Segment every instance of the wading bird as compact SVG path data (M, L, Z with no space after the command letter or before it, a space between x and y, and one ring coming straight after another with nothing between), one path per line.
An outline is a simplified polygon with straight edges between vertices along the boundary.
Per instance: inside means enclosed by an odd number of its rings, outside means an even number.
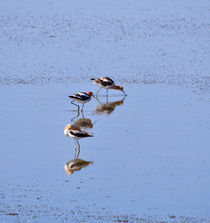
M80 149L80 145L78 141L80 139L88 137L93 137L93 134L82 130L78 127L76 127L72 125L68 124L64 129L64 134L69 137L73 138L75 141L75 153L76 151L76 147L77 149L76 143L78 146L78 154L79 156Z
M75 104L74 101L75 101L82 104L82 108L81 111L83 111L84 104L90 101L92 96L94 97L92 93L92 92L89 91L88 93L83 92L79 92L71 96L68 97L74 100L71 101L72 104L78 107L78 111L80 107L78 106L80 105Z
M119 86L115 85L114 81L111 78L107 77L104 77L100 78L91 78L92 82L98 85L99 87L100 85L100 89L96 92L96 96L97 96L99 91L103 88L106 89L108 95L108 90L111 89L119 90L123 92L126 96L126 93L124 91L122 86Z

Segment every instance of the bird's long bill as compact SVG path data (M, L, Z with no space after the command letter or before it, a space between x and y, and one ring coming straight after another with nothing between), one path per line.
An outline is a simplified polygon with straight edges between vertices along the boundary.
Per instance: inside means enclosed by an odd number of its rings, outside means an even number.
M93 96L96 100L96 95L95 97L92 93L92 98Z
M126 97L127 95L124 90L122 90L125 95Z

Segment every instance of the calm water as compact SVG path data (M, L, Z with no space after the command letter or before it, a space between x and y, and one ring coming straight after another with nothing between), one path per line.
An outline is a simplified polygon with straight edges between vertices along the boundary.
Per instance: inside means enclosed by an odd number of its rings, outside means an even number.
M1 117L1 160L0 164L1 172L1 213L0 218L2 222L27 221L40 222L83 221L87 222L100 221L111 222L117 219L134 221L138 218L158 220L164 219L169 221L171 216L176 216L175 220L182 216L198 220L209 217L210 196L209 191L209 139L209 104L207 99L196 95L182 88L153 85L125 84L125 89L128 95L124 100L123 95L115 91L111 91L108 100L102 91L99 97L100 103L93 99L85 105L84 118L91 120L92 126L87 131L92 132L94 137L80 140L81 151L78 158L87 161L93 161L94 163L70 175L65 172L64 167L65 163L74 159L74 141L63 134L63 130L66 124L71 123L83 118L81 113L78 118L74 107L67 96L78 89L98 89L91 83L59 85L1 87L0 93L7 96L2 98ZM8 216L7 213L18 213L18 216Z
M209 1L205 0L198 1L182 0L173 1L167 0L158 1L134 0L97 1L93 0L86 1L52 0L48 1L0 0L0 122L1 145L0 150L0 222L133 222L208 222L210 206L210 170L209 165L210 149L210 110L209 21ZM103 90L97 102L94 98L86 105L83 113L78 114L67 96L80 91L96 91L98 87L89 82L90 77L111 76L118 84L123 85L128 96L124 98L120 92L110 91L108 98ZM77 122L87 127L86 131L93 133L94 137L80 140L80 164L72 174L64 169L66 163L79 161L74 159L77 155L74 150L74 141L63 134L64 126Z

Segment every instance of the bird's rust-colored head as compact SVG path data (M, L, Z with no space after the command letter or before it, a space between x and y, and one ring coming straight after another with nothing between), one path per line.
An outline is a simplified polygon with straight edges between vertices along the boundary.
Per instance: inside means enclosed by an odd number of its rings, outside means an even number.
M109 88L112 89L113 89L122 91L125 95L126 97L126 93L124 92L124 88L121 86L113 86Z
M71 127L71 125L69 124L67 124L64 129L64 135L68 136L68 131Z
M94 95L93 94L90 90L87 94L90 96Z
M125 95L126 96L127 96L125 92L123 87L121 86L119 86L119 90L121 90Z
M72 125L68 124L65 126L65 130L68 130L71 126Z

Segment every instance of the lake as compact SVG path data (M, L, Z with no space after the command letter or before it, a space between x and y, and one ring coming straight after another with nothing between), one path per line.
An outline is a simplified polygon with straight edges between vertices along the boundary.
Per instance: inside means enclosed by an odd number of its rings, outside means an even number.
M1 139L0 222L208 222L210 202L209 184L210 130L210 103L209 99L210 87L208 44L209 34L207 18L209 5L207 1L196 2L184 1L173 2L165 0L159 4L154 1L115 2L109 1L79 1L71 3L63 0L59 3L55 1L32 1L31 3L23 1L1 1L2 13L0 20L1 31L0 82L1 106L0 111ZM110 90L106 96L106 90L101 90L97 101L94 97L84 107L84 112L78 112L68 96L80 91L97 91L98 87L90 82L91 77L110 76L118 84L123 86L127 96L120 91ZM63 130L68 123L82 125L86 131L93 133L94 137L79 140L80 152L75 151L74 140L65 136ZM69 162L77 164L72 170L68 168Z

